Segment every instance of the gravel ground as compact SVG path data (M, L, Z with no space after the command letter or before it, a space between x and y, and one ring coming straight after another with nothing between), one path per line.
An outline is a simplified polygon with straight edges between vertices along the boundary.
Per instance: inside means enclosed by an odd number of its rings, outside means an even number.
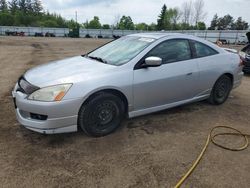
M226 103L220 106L212 106L205 102L200 102L124 121L120 129L112 135L100 138L90 138L80 131L76 133L55 135L42 135L22 128L16 120L11 95L11 90L18 77L26 70L36 65L84 53L107 42L107 40L89 39L12 37L0 37L0 151L0 187L122 187L173 187L191 165L201 150L210 129L217 125L233 126L243 131L250 133L250 118L249 114L250 100L250 76L245 76L241 86L232 92L230 97ZM206 154L195 171L185 183L183 187L250 187L250 149L239 152L232 152L223 150L214 146L210 145ZM240 145L242 141L234 138L223 141L229 144Z

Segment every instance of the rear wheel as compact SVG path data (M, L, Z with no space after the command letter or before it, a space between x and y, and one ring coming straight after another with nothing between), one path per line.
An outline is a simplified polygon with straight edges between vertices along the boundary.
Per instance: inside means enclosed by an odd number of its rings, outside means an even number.
M217 80L213 88L209 98L209 102L212 104L214 104L219 105L224 103L227 99L229 95L232 88L232 82L231 78L226 75L223 75Z
M110 93L106 93L104 92L96 95L93 99L89 101L85 104L83 104L79 112L78 119L78 124L86 134L97 137L104 136L109 134L116 130L119 126L124 116L124 114L125 110L123 101L118 97L117 96Z

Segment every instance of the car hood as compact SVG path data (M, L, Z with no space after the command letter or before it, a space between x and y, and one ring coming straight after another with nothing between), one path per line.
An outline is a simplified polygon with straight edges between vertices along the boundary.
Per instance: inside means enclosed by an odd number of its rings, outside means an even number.
M110 69L114 69L116 66L106 64L80 56L69 58L62 60L56 61L46 64L38 66L27 71L24 76L27 81L34 85L39 86L39 87L45 83L55 82L60 83L67 83L65 82L71 83L75 81L73 80L79 80L79 77L83 79L87 77L95 75L99 75L101 73L105 72ZM78 79L74 79L74 77L76 78Z

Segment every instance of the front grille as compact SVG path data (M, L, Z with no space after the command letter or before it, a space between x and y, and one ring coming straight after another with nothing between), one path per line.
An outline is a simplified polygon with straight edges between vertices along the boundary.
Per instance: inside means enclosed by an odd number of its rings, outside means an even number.
M30 94L39 89L40 89L40 88L31 84L22 76L21 76L18 81L18 86L20 87L16 90L26 94Z

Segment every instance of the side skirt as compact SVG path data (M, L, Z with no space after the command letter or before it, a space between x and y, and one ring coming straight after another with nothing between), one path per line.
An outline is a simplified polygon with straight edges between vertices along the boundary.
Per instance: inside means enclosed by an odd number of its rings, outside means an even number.
M209 94L205 94L207 95L203 95L198 97L193 97L195 98L185 100L172 103L159 106L149 108L145 109L137 110L138 111L133 111L129 112L129 118L131 118L147 114L163 110L171 108L185 104L194 102L204 100L208 98L209 96Z

